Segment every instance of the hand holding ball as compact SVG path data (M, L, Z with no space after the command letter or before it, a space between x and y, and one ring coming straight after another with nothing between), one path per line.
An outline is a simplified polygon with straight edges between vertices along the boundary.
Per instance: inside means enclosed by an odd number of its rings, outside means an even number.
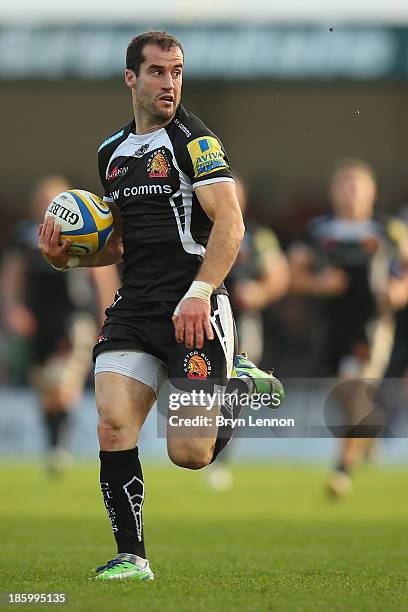
M55 223L61 226L60 239L60 244L66 240L70 241L69 253L77 256L92 255L96 253L104 247L113 230L113 218L109 206L100 198L96 195L84 190L74 189L69 191L63 192L56 196L48 206L45 217L54 217Z

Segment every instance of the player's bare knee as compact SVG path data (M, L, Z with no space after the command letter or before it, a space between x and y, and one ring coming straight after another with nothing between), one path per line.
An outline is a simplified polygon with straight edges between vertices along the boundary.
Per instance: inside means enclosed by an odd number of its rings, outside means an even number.
M194 470L198 470L208 466L212 459L212 452L203 451L199 452L196 452L185 450L184 451L180 449L181 450L176 450L168 451L169 457L173 464L186 469Z
M99 418L98 427L98 435L100 442L110 445L115 444L120 441L129 434L130 425L115 415L104 415ZM137 432L135 432L136 436Z
M98 437L101 447L104 448L106 447L109 448L115 445L119 442L120 436L120 430L114 430L108 427L103 424L98 424Z
M173 464L177 465L179 467L191 470L198 470L203 468L207 466L209 462L203 461L196 458L192 458L190 459L186 457L174 457L170 456L170 460L171 460Z

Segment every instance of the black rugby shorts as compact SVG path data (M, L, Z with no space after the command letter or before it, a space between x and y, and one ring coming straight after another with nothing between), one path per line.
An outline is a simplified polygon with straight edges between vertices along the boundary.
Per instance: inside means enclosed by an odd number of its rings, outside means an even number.
M219 385L225 385L231 374L236 343L235 325L227 295L212 295L211 300L211 320L214 332L214 340L210 341L205 338L203 347L190 349L183 344L177 343L172 318L177 302L142 302L121 295L119 291L113 305L106 310L106 318L97 343L93 351L93 360L103 351L138 350L155 356L163 362L167 368L169 379L178 386L188 389Z

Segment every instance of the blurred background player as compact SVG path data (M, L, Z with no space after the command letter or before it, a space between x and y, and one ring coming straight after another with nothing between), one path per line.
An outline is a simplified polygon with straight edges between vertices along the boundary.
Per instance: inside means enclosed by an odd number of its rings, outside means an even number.
M225 282L228 291L237 329L239 341L238 352L246 352L250 360L259 365L264 349L264 324L263 311L270 304L278 300L285 295L289 287L290 280L289 267L286 257L281 249L277 236L271 229L247 219L246 214L248 210L248 193L247 186L241 178L235 177L237 195L239 203L245 222L245 233L235 262ZM226 490L232 485L233 479L231 472L228 467L230 451L228 446L217 462L212 465L205 475L209 485L216 490Z
M376 180L373 170L366 162L356 159L346 159L338 162L332 174L329 191L332 213L310 221L304 240L292 246L289 253L293 291L317 299L324 311L326 324L322 354L325 364L324 375L337 376L344 380L365 377L381 377L389 352L391 333L388 316L383 317L378 299L385 286L390 252L383 225L373 215L377 193ZM328 483L328 492L339 497L351 489L350 472L362 459L372 444L371 438L350 437L342 439L339 459ZM351 427L361 421L370 408L362 394L346 392L343 397L340 390L337 397L345 423Z
M236 180L237 195L245 221L246 229L244 238L241 243L238 255L233 267L227 278L226 283L235 317L240 344L239 351L243 350L247 352L250 359L258 364L262 357L263 351L263 323L262 312L269 304L278 300L285 295L289 287L289 268L287 260L280 247L279 242L274 232L269 228L256 223L246 218L248 199L247 187L241 179Z
M391 354L384 375L380 391L387 413L387 426L393 426L398 419L401 411L405 408L407 391L403 383L406 378L408 366L408 234L408 206L404 206L395 216L391 217L387 223L387 233L392 241L397 245L397 252L390 265L389 276L384 296L386 303L395 314L395 325L393 337Z
M72 409L79 403L91 364L90 354L103 318L103 311L111 303L111 298L119 284L117 272L113 267L98 269L76 270L67 274L62 274L48 265L38 250L38 226L43 220L46 207L58 193L69 189L67 179L57 175L49 175L40 179L34 187L31 200L30 217L17 225L4 255L1 272L3 324L11 342L15 342L28 347L28 358L29 380L37 392L42 412L47 442L47 466L52 473L59 473L69 464L70 458L67 447L71 424Z

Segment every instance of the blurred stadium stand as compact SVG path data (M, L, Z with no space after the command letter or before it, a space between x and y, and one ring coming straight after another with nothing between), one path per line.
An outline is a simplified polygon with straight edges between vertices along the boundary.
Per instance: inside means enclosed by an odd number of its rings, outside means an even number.
M113 3L102 3L98 0L73 0L69 3L53 3L49 0L38 0L34 3L30 0L16 0L2 7L2 20L7 21L17 21L28 20L36 22L45 22L54 24L59 21L67 21L78 23L86 21L112 23L146 21L153 27L177 23L223 22L240 21L245 23L270 21L275 22L296 21L321 23L333 19L344 22L387 22L398 23L408 20L408 6L404 0L394 0L390 3L368 0L345 0L328 3L323 0L310 0L306 3L301 0L288 0L284 3L272 3L268 0L209 0L204 3L196 4L186 0L157 0L154 5L154 16L150 4L136 3L132 0L122 0L119 7Z
M408 135L408 121L405 110L408 102L408 28L374 25L368 27L350 24L314 25L238 24L230 25L203 23L166 25L182 40L186 50L185 104L196 111L212 129L221 135L229 151L234 168L251 183L257 206L265 221L283 225L283 231L288 232L288 209L310 202L320 206L325 202L325 173L336 158L351 154L365 158L377 169L380 180L382 206L395 208L406 198L405 145ZM68 174L74 183L99 191L95 153L99 142L129 118L129 98L122 79L124 49L131 36L149 25L140 20L131 27L119 25L60 24L32 25L0 23L0 89L2 102L1 139L7 143L7 153L2 161L0 199L4 220L0 244L10 223L24 215L25 198L30 184L38 175L51 171Z

